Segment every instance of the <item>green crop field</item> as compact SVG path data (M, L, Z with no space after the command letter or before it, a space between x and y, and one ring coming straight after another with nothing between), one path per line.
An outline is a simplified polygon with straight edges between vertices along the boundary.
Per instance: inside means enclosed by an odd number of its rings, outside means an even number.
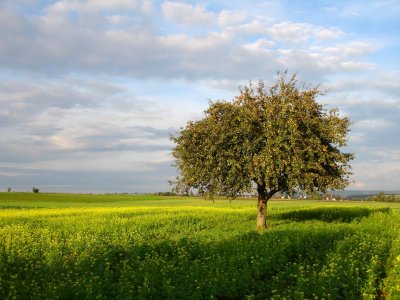
M117 195L85 195L14 193L0 193L0 299L386 299L400 299L400 205L395 203L332 202L296 200L272 200L269 204L269 229L262 231L255 230L256 200L236 200L231 202L219 199L215 203L197 198Z

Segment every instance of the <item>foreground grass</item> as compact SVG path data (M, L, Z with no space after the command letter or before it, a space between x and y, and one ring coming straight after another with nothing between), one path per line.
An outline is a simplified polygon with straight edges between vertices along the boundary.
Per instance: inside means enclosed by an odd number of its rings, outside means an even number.
M261 232L255 230L255 203L248 201L210 203L197 199L197 206L187 205L195 199L125 199L112 202L93 197L91 202L52 201L50 195L46 202L42 198L40 206L47 203L47 208L34 209L35 201L24 199L9 201L0 211L0 299L111 299L213 299L285 299L371 299L400 297L400 214L395 210L375 205L319 203L315 202L271 202L269 230ZM135 201L140 205L145 201L162 202L155 206L134 206ZM76 207L52 208L57 204L71 203ZM105 207L114 202L115 207ZM12 201L14 208L7 208Z

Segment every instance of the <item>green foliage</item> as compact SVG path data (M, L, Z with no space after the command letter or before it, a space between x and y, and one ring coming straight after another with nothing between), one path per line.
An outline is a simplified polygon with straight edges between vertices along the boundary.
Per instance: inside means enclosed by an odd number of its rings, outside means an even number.
M389 254L389 258L386 264L387 275L384 281L384 296L388 299L400 299L400 229L399 233L392 243L392 247Z
M292 193L301 190L309 193L343 188L348 184L349 162L354 156L349 153L341 153L340 148L346 145L346 138L350 123L349 119L340 117L337 109L327 110L316 102L316 97L323 94L317 87L308 88L298 83L295 75L288 79L285 74L278 76L278 81L267 89L261 80L256 87L251 83L240 91L240 95L231 102L221 101L211 102L209 107L205 112L205 117L198 121L188 123L177 136L171 137L176 145L172 152L181 175L176 181L176 190L182 192L195 188L201 192L234 197L243 192L251 192L255 184L261 198L268 199L276 192Z
M386 196L384 192L381 192L377 195L372 197L372 201L381 202L400 202L400 198L393 194L387 195Z
M373 200L380 202L384 202L385 200L385 196L384 192L380 192L379 194L374 197L373 196Z
M59 204L62 203L79 203L79 205L100 203L99 204L122 202L132 202L136 203L142 201L145 203L149 204L149 201L153 201L170 199L170 197L155 195L138 195L116 194L78 194L56 193L42 193L35 195L31 193L16 192L12 193L0 193L0 205L5 202L17 204L22 203L38 203L38 202ZM177 200L177 197L173 198Z
M176 196L176 193L172 192L157 192L159 193L155 193L155 195L162 196Z
M272 225L269 231L257 232L253 230L254 207L245 202L240 206L225 201L223 206L216 206L204 201L204 207L176 207L165 205L158 207L80 207L79 203L73 208L0 209L0 299L206 299L376 299L386 295L395 299L398 294L400 250L399 213L373 204L351 207L355 204L340 204L288 201L272 202L270 216ZM98 196L90 196L98 201L108 199ZM311 203L312 207L304 207L304 203Z
M286 213L281 214L281 217L292 220L297 221L316 220L320 220L326 222L351 222L357 219L369 216L373 212L369 209L364 207L355 207L350 209L343 207L328 208L328 207L318 208L314 208L310 209L292 210ZM382 208L380 209L376 209L375 212L379 211L386 212L388 211L388 208Z
M33 193L39 193L39 188L33 187L32 190Z

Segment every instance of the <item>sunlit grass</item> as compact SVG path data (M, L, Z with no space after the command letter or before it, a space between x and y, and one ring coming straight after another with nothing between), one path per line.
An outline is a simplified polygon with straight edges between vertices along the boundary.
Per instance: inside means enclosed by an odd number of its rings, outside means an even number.
M41 208L33 208L36 202L30 199L12 200L16 208L0 208L0 299L110 299L200 299L204 298L243 299L353 299L398 298L400 290L400 216L394 204L390 210L386 204L301 201L271 201L269 207L269 230L257 231L255 227L255 200L226 201L218 199L215 203L195 198L137 198L123 195L123 201L102 201L101 196L94 196L91 203L68 200L73 207L65 207L66 199L49 196L40 203L51 204ZM26 202L33 205L24 208Z

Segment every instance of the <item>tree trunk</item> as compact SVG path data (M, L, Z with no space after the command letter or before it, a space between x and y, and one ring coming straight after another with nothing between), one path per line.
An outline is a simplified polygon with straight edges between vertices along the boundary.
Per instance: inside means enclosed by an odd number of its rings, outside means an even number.
M265 186L261 186L259 185L257 186L258 196L257 215L257 227L258 229L262 229L266 228L267 208L267 200L268 202Z

